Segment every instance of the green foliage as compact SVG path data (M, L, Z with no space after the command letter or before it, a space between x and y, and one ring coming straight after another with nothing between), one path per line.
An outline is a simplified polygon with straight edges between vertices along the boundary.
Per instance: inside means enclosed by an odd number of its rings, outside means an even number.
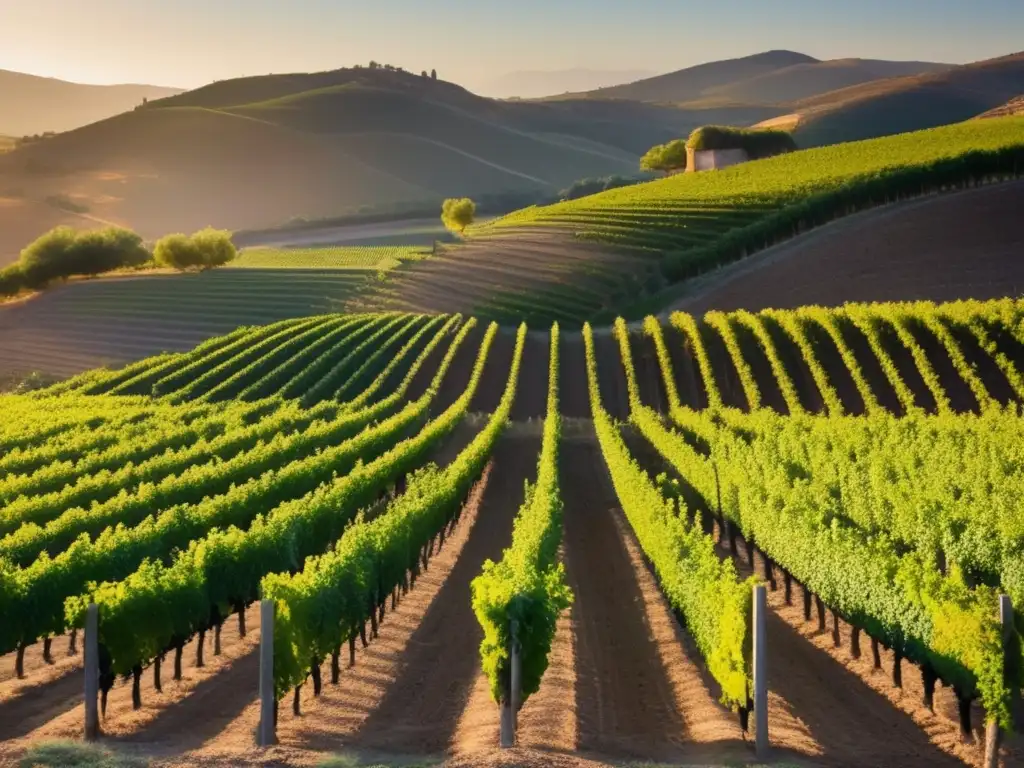
M519 644L522 662L522 688L519 698L520 705L539 688L560 613L572 603L572 595L565 582L563 565L556 560L561 535L562 505L558 480L558 448L561 427L558 399L559 333L557 323L551 331L547 409L536 486L527 484L525 498L514 523L512 543L499 562L486 561L482 572L471 584L473 609L485 633L480 648L483 670L489 679L493 699L501 704L511 695L510 645L513 641L510 630L513 620L518 624L515 641Z
M149 562L120 582L107 581L65 601L65 617L68 624L79 627L90 599L99 605L101 637L118 637L116 649L110 649L113 671L122 673L153 658L153 648L168 648L176 639L187 638L216 622L229 607L244 605L258 597L261 579L267 574L298 570L307 557L320 554L339 538L360 510L374 504L393 482L416 469L464 417L477 387L496 326L490 327L469 383L457 402L418 431L412 429L425 413L441 382L436 376L426 394L391 418L359 434L354 440L316 455L307 462L292 462L278 480L273 473L266 476L274 492L268 499L253 498L252 489L234 489L236 511L225 519L204 522L205 535L195 519L181 523L194 529L182 538L189 543L168 564ZM446 369L454 353L451 349L441 367ZM348 452L347 460L333 454L340 449ZM282 661L281 674L288 674L289 667ZM413 436L395 440L411 431Z
M229 264L233 268L286 269L340 269L388 271L406 262L421 260L430 256L429 248L411 246L328 246L309 248L284 248L262 247L245 249Z
M751 159L758 159L793 151L798 148L791 134L783 130L771 129L751 129L726 126L710 125L695 129L690 135L686 143L687 147L695 151L713 150L744 149Z
M506 425L514 400L526 326L520 327L510 372L502 400L486 426L444 471L431 464L410 473L405 491L388 504L383 513L369 521L360 514L332 549L322 556L306 560L301 570L293 575L281 569L262 578L261 596L276 601L274 660L275 689L279 698L306 679L311 664L321 660L353 635L396 587L404 582L410 570L414 575L424 547L457 515L486 464L495 443ZM467 410L482 370L487 351L483 349L466 392L438 421L461 419ZM486 348L497 328L492 326L484 344Z
M443 201L441 217L442 222L447 229L461 235L467 227L473 223L475 217L476 207L475 203L469 198L450 198Z
M685 141L678 139L665 144L653 146L640 160L640 169L644 171L659 171L667 173L683 170L687 167L687 145Z
M189 236L181 234L171 234L160 239L154 247L153 258L158 265L183 270L193 268L200 268L204 269L224 265L235 259L237 252L231 238L231 233L226 230L218 230L208 227Z
M990 586L967 587L956 562L947 578L934 567L934 545L959 527L943 525L930 498L937 488L910 479L901 486L899 464L893 465L909 430L937 425L928 419L950 419L945 428L970 431L969 418L923 417L899 420L885 415L865 420L848 417L781 417L766 409L750 415L727 411L709 415L678 408L672 415L685 431L698 435L711 449L710 457L702 455L677 434L664 427L654 413L641 406L633 411L633 419L645 436L701 497L707 510L716 511L739 526L744 535L847 620L915 662L930 665L941 679L968 697L979 695L990 718L1007 725L1009 693L1003 674L1003 651L997 624L996 593ZM946 465L934 457L933 442L923 441L929 462L949 479ZM920 474L922 463L914 448L906 459ZM903 433L886 441L879 432L887 426ZM990 517L976 522L992 541ZM984 440L987 427L976 430L975 439ZM909 552L898 545L910 543Z
M1011 117L954 125L908 134L787 153L709 173L681 174L550 205L528 207L480 227L480 235L507 228L547 226L573 230L578 238L641 249L658 255L660 279L651 282L652 287L633 286L625 300L635 300L639 316L676 297L674 290L664 288L750 254L776 242L861 209L944 190L968 187L982 181L1019 177L1024 170L1024 117ZM664 296L642 298L643 294L665 289ZM619 295L616 310L623 312L623 297ZM545 315L555 317L552 304Z
M701 529L698 518L692 519L680 500L665 498L659 488L632 458L616 427L601 404L592 334L589 325L584 328L589 389L595 427L604 457L621 506L645 554L652 562L662 589L672 606L682 617L708 666L708 670L721 687L723 703L733 708L748 707L752 681L751 632L752 589L755 579L739 581L731 560L720 560L715 551L714 540ZM625 325L620 323L616 330L633 408L641 409Z
M94 275L125 267L137 267L147 262L150 257L139 236L128 230L115 227L86 231L78 231L66 226L53 228L22 250L18 263L0 272L0 293L12 294L23 288L32 289L42 288L54 280L80 275Z

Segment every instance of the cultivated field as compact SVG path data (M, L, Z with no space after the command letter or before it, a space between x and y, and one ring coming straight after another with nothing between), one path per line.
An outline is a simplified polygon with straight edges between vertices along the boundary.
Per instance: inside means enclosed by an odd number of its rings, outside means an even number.
M331 313L238 330L188 351L80 375L36 394L0 396L0 614L0 759L13 761L38 740L82 735L82 625L88 603L98 604L104 745L165 765L313 765L324 752L347 752L363 759L445 759L452 765L600 765L633 760L692 764L753 763L752 732L742 727L752 694L751 586L769 583L768 723L776 759L808 765L981 765L986 722L1014 723L1017 650L1004 651L998 621L998 593L1021 605L1021 407L1024 402L1024 303L1005 301L850 305L843 309L689 314L595 331L502 328L459 315ZM256 749L261 596L275 603L273 680L280 704L274 748ZM509 619L519 617L524 691L516 751L498 752L499 699L509 696ZM1005 764L1024 759L1019 738L1005 737Z

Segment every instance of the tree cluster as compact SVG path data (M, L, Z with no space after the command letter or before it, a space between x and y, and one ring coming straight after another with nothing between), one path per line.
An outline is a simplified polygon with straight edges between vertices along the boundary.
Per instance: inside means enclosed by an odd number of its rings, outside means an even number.
M157 265L179 269L205 269L223 265L234 259L237 254L236 249L231 239L231 233L225 230L218 230L208 227L189 236L180 233L168 235L157 241L153 253L153 260Z
M139 266L149 261L150 255L139 236L129 230L113 227L89 231L78 231L66 226L59 226L42 235L22 251L16 263L0 272L0 295L13 295L22 290L32 290L42 288L56 280L78 275L94 275L122 268Z
M575 181L568 187L558 192L558 200L573 200L608 190L639 183L648 179L637 177L630 177L619 175L611 175L606 177L586 178Z
M140 268L153 263L178 269L207 268L222 265L235 258L236 252L230 232L208 228L187 237L183 235L170 235L158 241L152 253L148 250L141 237L131 230L113 226L95 230L79 231L67 226L58 226L38 238L22 250L18 262L0 271L0 296L13 296L23 291L43 289L56 281L72 277L97 275L120 269Z

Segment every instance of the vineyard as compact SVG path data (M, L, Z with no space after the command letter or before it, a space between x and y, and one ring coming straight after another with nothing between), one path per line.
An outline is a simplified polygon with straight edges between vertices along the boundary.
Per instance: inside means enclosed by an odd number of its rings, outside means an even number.
M327 246L325 247L290 248L256 247L243 250L235 260L227 266L234 268L263 269L346 269L387 271L405 262L424 258L431 253L429 249L407 246Z
M827 764L977 765L998 730L1007 764L1024 756L1018 736L1022 619L1001 625L1000 595L1024 607L1024 433L1024 302L1006 301L884 304L687 315L599 329L507 328L457 314L326 314L246 327L187 350L84 373L35 393L0 396L0 751L0 760L15 759L36 740L82 736L83 649L91 631L97 650L100 726L106 740L183 765L254 758L257 728L271 728L274 755L301 765L315 751L346 750L448 756L469 766L507 737L547 755L580 750L611 759L714 761L754 759L753 586L768 585L768 725L775 754ZM270 722L260 703L261 674L275 703ZM864 745L862 734L882 727L891 737Z

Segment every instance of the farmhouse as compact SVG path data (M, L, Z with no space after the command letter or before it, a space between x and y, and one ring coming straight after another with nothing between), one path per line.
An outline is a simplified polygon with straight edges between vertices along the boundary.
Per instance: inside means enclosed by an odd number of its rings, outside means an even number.
M687 159L686 171L690 172L721 169L754 159L758 159L795 150L796 145L791 135L786 131L767 129L742 129L725 126L704 126L692 132L686 143Z

